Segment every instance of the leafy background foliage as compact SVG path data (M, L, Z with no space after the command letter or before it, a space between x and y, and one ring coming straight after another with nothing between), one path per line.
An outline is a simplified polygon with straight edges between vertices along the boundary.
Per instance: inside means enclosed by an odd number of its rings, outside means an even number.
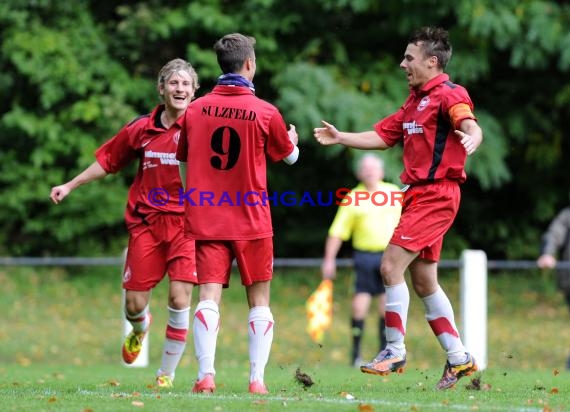
M85 255L118 254L127 241L122 217L127 189L135 168L78 189L57 208L49 203L49 188L72 178L93 161L93 151L136 115L149 112L157 102L156 73L166 61L175 57L187 58L197 68L201 85L198 96L210 90L219 74L212 44L225 33L237 31L257 37L258 72L255 79L257 94L279 106L287 122L295 124L301 138L302 158L293 168L278 164L270 166L270 188L275 191L326 192L355 185L352 165L361 152L335 147L316 147L311 132L324 118L343 130L366 130L400 105L407 94L405 79L398 67L410 31L422 25L441 25L450 30L455 53L448 68L451 78L467 87L475 103L476 113L485 133L484 145L468 162L469 181L464 185L461 211L445 244L444 257L454 257L464 247L483 248L492 258L535 258L541 234L554 214L569 202L569 147L566 120L569 116L570 84L567 79L570 66L569 6L564 2L532 0L477 1L393 0L336 0L162 1L153 0L102 2L93 1L13 0L0 4L0 146L0 192L4 200L0 213L0 253L7 255ZM319 256L335 207L283 206L273 208L278 256ZM388 180L398 183L402 164L398 147L384 153Z

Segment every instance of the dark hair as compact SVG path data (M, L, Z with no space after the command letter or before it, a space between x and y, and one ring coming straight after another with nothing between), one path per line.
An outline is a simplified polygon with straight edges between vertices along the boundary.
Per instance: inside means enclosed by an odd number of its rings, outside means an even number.
M433 56L437 57L439 66L444 70L450 59L452 54L452 47L449 39L449 35L447 31L438 27L424 27L414 32L410 37L408 43L420 46L425 56L429 57Z
M220 39L214 44L214 48L220 68L224 74L229 73L236 73L241 69L246 59L254 57L254 47L256 42L255 38L243 35L239 33L233 33L225 36Z

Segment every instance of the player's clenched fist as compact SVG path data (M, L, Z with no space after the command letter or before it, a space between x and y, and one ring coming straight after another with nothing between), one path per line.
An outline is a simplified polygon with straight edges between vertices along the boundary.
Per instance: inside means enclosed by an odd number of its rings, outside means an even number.
M50 197L53 203L57 204L63 200L70 192L70 190L67 185L63 184L65 185L56 186L51 189Z

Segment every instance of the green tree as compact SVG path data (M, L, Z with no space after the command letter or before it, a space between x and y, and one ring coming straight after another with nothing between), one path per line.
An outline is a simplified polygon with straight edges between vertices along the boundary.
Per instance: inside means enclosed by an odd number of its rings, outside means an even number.
M4 205L0 212L3 229L1 235L4 254L45 254L94 253L106 251L123 233L120 212L110 214L109 210L121 210L125 202L125 185L90 185L73 194L69 201L56 208L49 205L49 188L68 179L92 162L94 149L129 119L136 115L135 103L151 101L152 83L129 74L121 64L109 56L105 34L86 8L87 2L21 2L0 5L2 48L2 73L6 73L0 81L3 96L11 96L4 100L0 128L0 138L2 142L0 184Z
M148 112L157 101L154 75L166 60L176 57L187 58L196 66L202 86L198 94L206 93L214 85L219 72L212 47L215 40L228 32L238 31L257 37L258 70L255 80L257 94L280 106L288 123L295 123L301 138L301 158L298 166L271 165L269 180L272 191L325 192L355 184L351 165L360 152L338 148L322 148L315 143L311 133L323 118L346 130L365 130L401 104L407 94L405 78L398 66L410 31L422 25L440 25L450 30L454 51L448 70L452 79L468 87L485 134L484 146L468 161L468 175L460 213L445 246L444 257L455 257L463 247L479 247L495 258L533 257L537 252L540 233L557 210L568 202L569 177L565 167L570 161L565 119L569 116L570 84L567 79L570 63L569 7L565 2L530 0L442 0L339 0L161 1L157 0L102 2L87 0L67 2L13 0L0 5L0 90L3 96L0 123L1 160L0 189L5 200L0 216L3 254L83 254L118 253L125 240L122 215L131 172L83 187L57 208L49 204L49 187L67 180L93 161L93 150L136 115ZM319 256L335 207L304 206L273 208L278 256ZM398 148L382 153L387 162L389 179L397 183L402 164Z

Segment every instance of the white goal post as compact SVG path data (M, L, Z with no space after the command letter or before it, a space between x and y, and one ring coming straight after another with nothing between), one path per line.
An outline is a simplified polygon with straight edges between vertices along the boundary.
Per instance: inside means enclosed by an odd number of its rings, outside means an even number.
M467 349L474 357L480 370L486 369L487 363L487 257L484 251L480 250L463 250L460 262L460 295L461 317L462 330L461 335L463 342Z

